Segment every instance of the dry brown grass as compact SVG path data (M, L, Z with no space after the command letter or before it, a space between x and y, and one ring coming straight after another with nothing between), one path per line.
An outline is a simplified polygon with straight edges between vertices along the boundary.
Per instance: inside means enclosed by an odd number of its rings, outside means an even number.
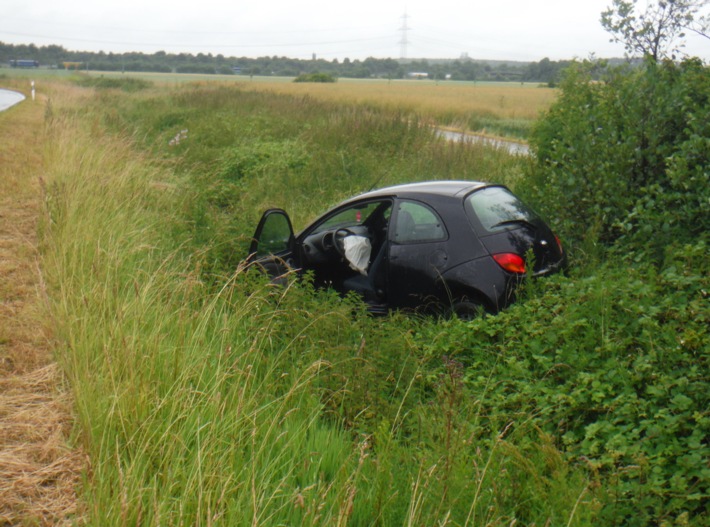
M265 81L239 83L244 88L296 95L307 95L333 102L360 102L384 107L416 112L421 115L435 117L448 116L487 115L501 119L519 119L534 120L555 101L556 90L532 85L502 84L483 84L442 82L438 84L426 81L369 81L340 79L337 83L313 83L269 82Z
M41 208L41 196L38 182L42 167L41 140L45 104L39 100L35 102L29 100L0 115L0 262L0 525L70 525L76 521L76 486L84 463L83 454L67 445L67 438L72 422L70 397L62 389L61 374L52 359L52 337L43 318L41 303L41 277L37 257L37 224Z

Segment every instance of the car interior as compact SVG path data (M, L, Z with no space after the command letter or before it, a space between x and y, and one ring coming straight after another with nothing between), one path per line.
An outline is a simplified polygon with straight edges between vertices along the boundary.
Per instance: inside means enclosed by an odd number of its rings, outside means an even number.
M360 294L368 301L380 301L384 288L384 279L383 264L386 253L387 233L392 206L391 200L364 203L339 212L319 224L303 241L302 250L309 267L313 268L316 282L333 287L341 292L354 291ZM344 239L349 237L360 237L366 239L370 249L367 263L360 272L351 263L346 256Z

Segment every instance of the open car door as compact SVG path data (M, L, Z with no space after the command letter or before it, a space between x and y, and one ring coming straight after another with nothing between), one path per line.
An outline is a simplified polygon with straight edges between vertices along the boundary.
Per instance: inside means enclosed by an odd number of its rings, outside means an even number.
M294 268L294 258L295 238L290 218L283 209L269 209L262 216L251 242L248 261L259 266L273 278L278 279Z

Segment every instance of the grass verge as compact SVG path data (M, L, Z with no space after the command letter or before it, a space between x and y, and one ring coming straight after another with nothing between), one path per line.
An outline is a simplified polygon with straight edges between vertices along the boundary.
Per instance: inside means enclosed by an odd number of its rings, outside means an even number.
M41 188L38 180L44 169L41 156L43 133L43 105L29 100L0 114L0 205L0 525L72 525L77 516L76 489L84 463L82 451L71 446L68 437L72 428L71 397L64 385L62 373L54 361L53 351L54 337L43 306L44 283L38 264L38 224L42 211Z

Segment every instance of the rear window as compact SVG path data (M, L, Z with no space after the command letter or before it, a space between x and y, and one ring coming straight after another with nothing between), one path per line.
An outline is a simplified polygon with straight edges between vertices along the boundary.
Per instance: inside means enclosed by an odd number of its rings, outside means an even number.
M487 187L470 194L466 199L465 206L467 215L477 218L485 230L489 232L496 232L517 223L534 223L538 218L536 214L518 198L505 188L501 187Z

